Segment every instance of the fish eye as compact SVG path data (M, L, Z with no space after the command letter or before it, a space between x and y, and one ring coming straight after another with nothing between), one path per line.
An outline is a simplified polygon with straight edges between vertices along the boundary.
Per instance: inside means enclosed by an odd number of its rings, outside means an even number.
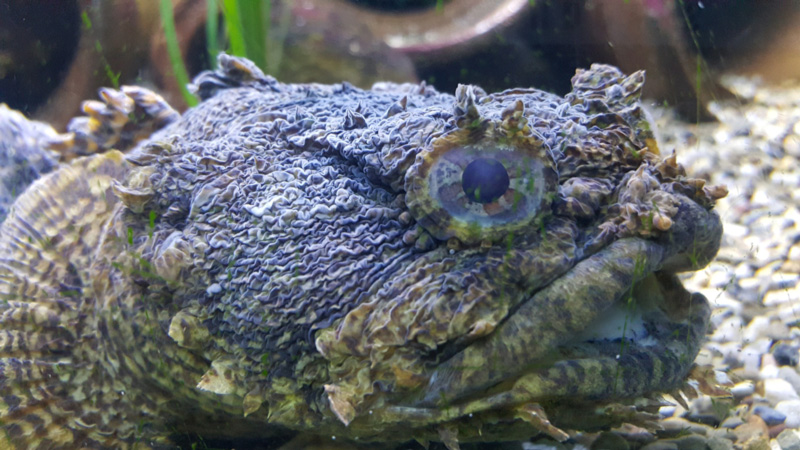
M483 204L492 203L499 199L509 188L509 177L506 169L500 161L492 158L478 158L467 165L462 175L462 187L464 192L469 200Z
M511 233L525 233L533 230L532 223L543 211L549 211L550 200L557 188L557 178L552 160L540 141L531 137L501 144L492 138L474 138L458 131L434 141L431 150L423 150L405 175L406 202L412 215L434 238L445 240L455 237L469 245L487 240L498 241Z

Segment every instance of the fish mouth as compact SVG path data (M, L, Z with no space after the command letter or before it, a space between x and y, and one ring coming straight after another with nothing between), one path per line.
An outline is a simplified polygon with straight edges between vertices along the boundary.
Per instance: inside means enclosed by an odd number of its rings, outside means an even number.
M441 408L461 405L465 413L502 408L549 399L595 401L637 396L655 390L666 391L678 386L691 368L706 332L710 309L704 296L685 291L677 276L679 272L700 270L713 258L719 247L722 231L719 216L685 197L679 196L680 204L670 231L656 240L633 237L620 239L579 262L566 273L529 297L486 338L473 343L431 369L427 385L407 405L416 408Z

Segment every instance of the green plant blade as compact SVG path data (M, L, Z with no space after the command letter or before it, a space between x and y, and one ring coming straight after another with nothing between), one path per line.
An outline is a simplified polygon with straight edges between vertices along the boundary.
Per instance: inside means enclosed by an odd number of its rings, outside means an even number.
M187 87L189 79L180 50L178 43L174 20L171 0L160 0L159 8L160 12L161 20L165 35L168 53L173 72L178 82L183 98L189 106L195 106L198 102L196 97L190 93Z
M219 6L217 0L206 0L207 13L206 22L206 44L209 57L209 62L213 68L216 63L217 56L219 52L218 37L218 20Z
M247 57L246 45L244 40L238 0L223 0L223 9L226 27L229 40L229 51L233 56Z
M259 0L239 0L239 9L247 57L253 61L258 67L265 71L267 68L267 59L266 38L269 28L269 20L270 2Z

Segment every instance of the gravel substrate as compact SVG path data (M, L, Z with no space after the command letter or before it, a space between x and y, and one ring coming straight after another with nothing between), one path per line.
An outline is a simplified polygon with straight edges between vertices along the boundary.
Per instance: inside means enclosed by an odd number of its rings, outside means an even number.
M565 449L720 450L800 450L800 223L800 83L778 87L766 87L751 79L729 77L724 83L740 97L735 101L715 104L710 108L720 121L706 124L689 124L679 121L666 108L653 111L659 131L662 155L676 150L678 158L692 176L727 185L730 195L718 202L716 209L723 220L725 232L718 258L703 270L684 277L688 290L703 292L714 308L709 338L696 363L713 366L719 382L729 381L731 396L726 398L699 397L688 402L688 409L678 405L660 409L662 430L652 433L634 426L579 438L580 442L563 444L545 440L521 444L525 450Z
M710 184L726 184L730 193L716 205L726 229L718 257L708 267L685 278L686 288L703 293L715 308L712 317L712 332L696 362L714 366L720 381L731 380L731 399L702 396L689 402L688 409L678 406L661 408L663 431L651 434L639 429L637 439L619 431L613 433L627 438L607 445L600 438L588 444L589 448L688 449L800 450L800 374L798 370L800 342L800 202L800 84L772 87L759 86L755 80L731 77L725 82L740 98L736 101L714 104L711 109L720 122L704 124L688 124L678 121L666 110L654 111L659 129L662 155L676 149L678 159L693 176L709 180Z
M663 112L659 120L663 152L678 149L678 159L694 175L728 187L730 195L718 202L717 210L723 221L725 232L718 257L706 269L684 279L688 288L703 293L715 308L712 318L712 332L698 359L698 364L710 364L733 381L733 401L718 400L702 397L693 401L688 412L681 407L661 411L670 420L706 424L707 447L714 450L730 448L800 450L800 375L798 368L800 341L800 201L800 84L764 88L752 80L730 77L725 82L739 97L738 101L712 105L711 111L720 119L718 123L691 125L679 122Z

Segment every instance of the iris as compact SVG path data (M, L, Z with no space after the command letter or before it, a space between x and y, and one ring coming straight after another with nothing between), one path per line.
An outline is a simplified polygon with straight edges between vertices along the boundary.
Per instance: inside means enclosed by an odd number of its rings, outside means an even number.
M495 159L489 158L478 158L467 165L462 175L462 187L466 195L469 200L483 204L491 203L497 200L508 190L510 182L508 174L505 168L501 162Z

